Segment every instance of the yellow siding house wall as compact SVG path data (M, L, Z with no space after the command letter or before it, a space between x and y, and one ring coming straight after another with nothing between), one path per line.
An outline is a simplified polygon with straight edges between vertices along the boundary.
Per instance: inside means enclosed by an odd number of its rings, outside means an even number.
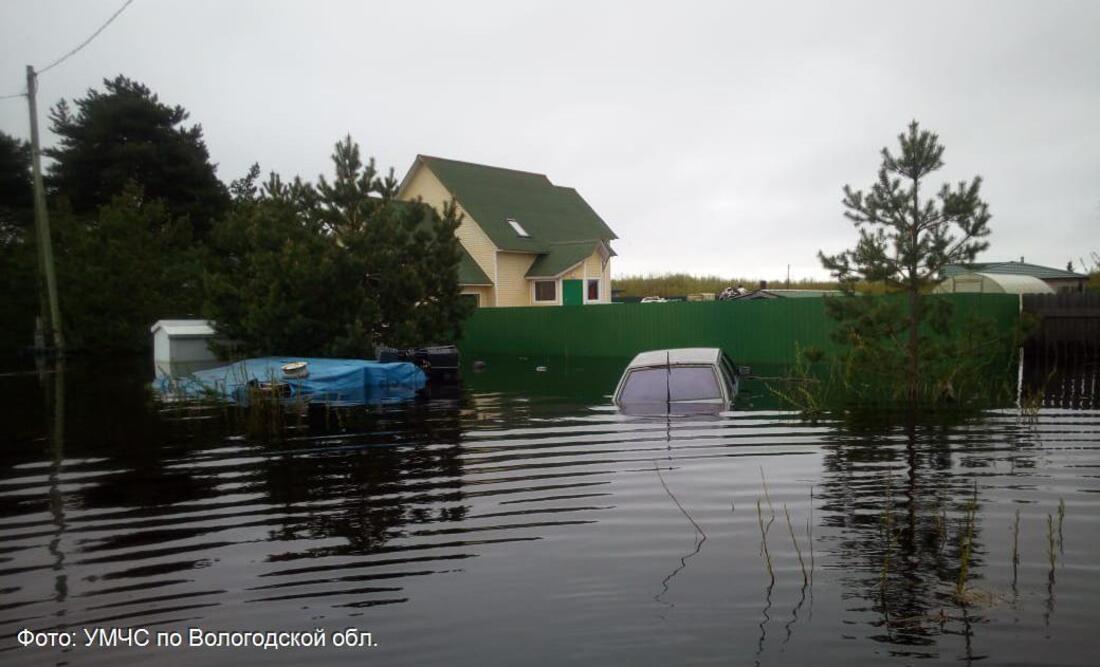
M526 273L537 257L535 254L526 253L498 252L497 260L496 306L527 306L533 303L533 288L526 277Z

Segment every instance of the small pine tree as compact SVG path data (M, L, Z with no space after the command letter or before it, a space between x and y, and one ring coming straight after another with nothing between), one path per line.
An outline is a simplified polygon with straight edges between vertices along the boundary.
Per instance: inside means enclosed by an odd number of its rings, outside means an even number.
M934 132L922 131L914 120L905 133L899 135L900 152L897 156L884 147L878 178L867 193L844 186L845 216L857 226L860 236L855 248L831 256L819 251L820 260L850 294L858 280L884 283L890 291L905 293L907 300L902 321L897 323L898 310L885 309L876 314L858 300L831 300L830 313L842 322L841 335L858 336L865 334L879 338L904 336L904 374L907 398L916 400L920 387L921 327L928 313L923 295L949 264L972 262L978 253L986 249L990 216L987 205L980 197L981 176L976 176L969 182L960 182L953 188L945 183L935 197L922 197L923 180L943 166L943 146ZM946 325L942 307L934 315L939 329ZM855 322L863 333L851 326Z

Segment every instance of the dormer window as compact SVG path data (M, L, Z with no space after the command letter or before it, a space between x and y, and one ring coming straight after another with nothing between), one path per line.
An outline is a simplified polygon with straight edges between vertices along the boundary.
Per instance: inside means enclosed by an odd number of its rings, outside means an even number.
M508 217L507 221L509 224L517 234L519 236L523 238L529 238L529 234L521 225L521 224L514 219Z

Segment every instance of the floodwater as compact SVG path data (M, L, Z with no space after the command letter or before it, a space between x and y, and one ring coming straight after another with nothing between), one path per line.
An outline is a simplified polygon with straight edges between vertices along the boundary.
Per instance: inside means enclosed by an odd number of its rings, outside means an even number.
M225 409L158 403L148 391L144 365L91 368L71 361L61 373L0 375L0 663L7 665L235 664L256 661L394 665L591 664L925 664L983 660L991 664L1095 665L1100 651L1100 410L995 410L976 415L884 419L878 424L827 419L813 425L777 408L761 383L749 383L735 410L713 418L648 419L619 416L607 403L622 361L500 360L467 375L464 388L409 405L312 412L291 420L284 439L249 435L241 419ZM324 632L325 647L190 647L191 632ZM373 646L334 647L333 631L370 632ZM22 646L19 638L65 632L72 646Z

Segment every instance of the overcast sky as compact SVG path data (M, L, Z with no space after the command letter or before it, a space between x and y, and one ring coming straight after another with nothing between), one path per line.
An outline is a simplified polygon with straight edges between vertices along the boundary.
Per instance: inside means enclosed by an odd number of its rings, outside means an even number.
M74 98L119 72L149 85L165 102L183 105L202 128L219 176L226 182L243 174L253 161L287 176L329 173L331 145L346 133L400 177L419 153L545 173L555 184L574 186L619 235L614 274L676 271L779 278L791 264L792 277L823 276L815 252L848 248L856 236L839 203L844 183L865 189L876 175L880 151L913 119L941 135L946 165L933 182L981 176L993 216L989 260L1017 258L1058 267L1100 248L1100 2L618 2L260 2L136 0L104 33L77 55L40 78L40 113L61 98ZM23 90L24 65L44 66L82 41L121 5L121 0L0 0L0 96ZM28 137L26 106L20 99L0 101L0 131Z

